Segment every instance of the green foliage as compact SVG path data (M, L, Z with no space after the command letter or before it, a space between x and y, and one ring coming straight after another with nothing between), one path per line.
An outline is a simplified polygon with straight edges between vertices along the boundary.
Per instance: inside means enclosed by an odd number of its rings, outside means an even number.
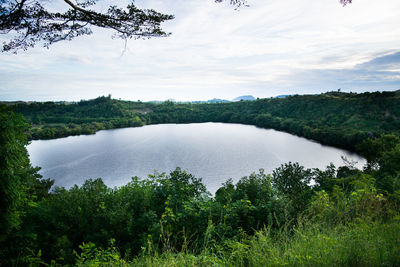
M207 194L201 180L179 169L177 169L168 175L162 174L156 174L144 181L134 177L129 184L113 190L106 187L101 179L87 180L81 187L75 186L68 190L56 187L50 197L43 199L34 207L29 210L29 219L23 226L24 230L33 230L36 235L32 250L36 251L45 245L46 249L42 249L42 258L47 261L62 257L66 263L72 263L74 252L82 242L90 242L104 248L112 237L116 239L123 255L126 256L139 253L149 237L161 248L167 246L179 249L183 246L182 237L184 235L195 237L202 234L201 230L207 228L207 221L206 210L200 211L207 200Z
M244 177L238 181L236 185L233 185L231 180L227 181L222 187L218 189L215 195L215 200L212 209L213 215L212 219L215 224L215 229L213 229L213 234L217 240L222 240L225 238L231 238L237 235L243 231L248 234L252 234L257 230L267 227L278 227L285 219L281 216L285 213L285 209L290 208L290 203L288 203L286 198L279 198L273 189L270 175L266 175L262 169L257 173L252 173L249 177Z
M16 115L4 106L0 106L0 213L0 258L4 265L26 264L35 262L40 259L40 249L34 250L29 244L35 239L36 235L32 229L25 231L24 226L24 222L29 220L29 215L30 210L36 207L38 201L48 196L48 191L54 182L50 180L41 180L41 176L37 173L40 168L33 168L30 163L28 154L25 146L28 142L25 133L28 126L20 115Z
M361 151L367 160L369 165L368 166L369 169L379 168L383 162L382 161L382 157L386 156L385 154L393 152L393 150L397 150L400 143L400 137L396 135L392 134L384 135L379 138L372 139L370 138L362 143L358 145L358 150Z
M397 253L399 252L398 246L400 241L399 231L399 225L395 222L384 224L374 223L367 221L359 222L353 226L349 226L330 228L322 227L318 224L302 224L295 228L293 235L283 232L278 240L271 238L267 232L261 232L252 241L249 251L249 266L317 266L378 266L376 265L394 266L398 264L400 259Z
M176 253L166 253L150 256L141 256L130 262L130 266L397 266L400 262L399 251L400 243L400 225L398 221L392 221L384 224L367 221L360 221L353 225L327 228L318 224L303 223L294 229L293 233L283 231L277 236L272 235L268 229L257 232L254 236L237 241L229 241L229 248L217 254L205 251L196 255L184 252Z
M33 168L30 163L28 154L25 147L28 143L25 133L28 126L24 121L22 116L14 114L4 106L0 105L0 203L0 242L4 240L9 232L18 228L25 213L26 209L33 205L35 201L46 196L53 183L51 180L41 180L42 177L38 174L39 168Z
M92 242L86 243L83 242L79 247L82 253L73 252L76 256L76 262L77 266L88 266L92 267L101 266L125 266L126 264L121 258L114 244L116 240L112 239L110 241L109 247L105 249L97 248Z
M389 204L386 197L382 193L378 193L374 185L375 179L363 173L358 179L352 182L354 190L347 194L343 190L340 186L335 185L333 190L329 193L323 190L316 193L310 205L308 205L306 215L310 217L312 221L325 224L331 227L340 224L347 224L352 222L358 218L362 218L370 220L377 221L390 217L390 212L392 209Z
M19 225L23 214L23 206L27 204L28 198L26 192L27 182L29 184L27 172L30 167L29 160L25 147L27 140L24 133L28 125L23 122L22 116L18 116L7 110L5 106L0 106L0 155L0 229L0 241L4 240L5 236L13 229Z
M287 163L276 169L271 177L262 171L240 179L235 185L229 180L217 191L213 199L209 196L200 180L178 168L169 174L154 174L143 180L136 177L127 185L113 189L107 188L100 179L87 181L80 187L76 186L70 189L56 188L50 196L42 199L29 210L29 220L22 225L22 231L34 233L35 237L28 246L31 251L41 251L40 261L49 262L54 259L63 264L79 264L91 266L134 264L155 266L171 264L180 265L231 265L238 266L319 264L326 256L329 264L341 265L347 262L363 264L369 260L373 262L387 261L391 263L396 262L394 245L400 242L397 235L390 239L388 234L380 241L384 248L391 248L391 253L383 255L380 248L372 247L375 259L363 256L357 246L367 249L377 236L365 238L360 235L364 230L373 235L379 225L394 225L393 220L400 213L388 197L377 190L373 176L362 172L345 182L335 176L335 166L329 166L326 171L304 169L296 163ZM320 176L335 180L326 192L320 185L310 186L310 180ZM367 220L372 228L368 225L360 224ZM352 261L351 255L358 257ZM384 231L391 231L391 226ZM350 238L347 233L353 233ZM111 247L109 241L113 239Z
M49 194L52 180L44 180L37 174L38 168L32 168L25 148L27 141L25 135L26 125L20 117L1 106L1 170L1 246L0 255L5 265L52 265L105 266L122 265L145 266L279 266L283 265L340 266L399 266L400 231L399 227L400 195L400 139L397 135L398 94L371 93L358 95L354 94L329 93L317 96L295 96L282 99L265 99L222 104L178 104L170 102L158 104L112 100L110 96L70 104L46 103L17 104L13 108L27 114L29 121L36 124L30 130L31 136L51 138L72 134L91 133L101 129L141 125L155 123L219 121L253 124L287 131L332 144L356 148L369 159L365 170L357 170L350 163L343 167L328 166L325 170L306 169L297 163L284 163L270 175L261 170L241 179L235 185L230 179L218 189L214 196L210 195L200 179L178 168L170 173L154 174L145 179L135 177L126 185L111 190L99 179L86 181L83 185L70 188L56 188Z
M307 207L308 203L312 196L312 190L310 184L313 177L313 172L309 169L305 169L297 163L293 163L289 162L284 164L280 167L273 171L272 182L273 186L277 189L280 194L285 196L289 198L294 209L293 211L295 215L294 216L303 211L305 207Z
M376 177L376 184L379 189L384 190L388 194L396 195L400 190L400 141L400 137L391 133L390 135L382 135L381 137L373 139L368 139L358 146L358 149L366 156L368 163L366 171Z

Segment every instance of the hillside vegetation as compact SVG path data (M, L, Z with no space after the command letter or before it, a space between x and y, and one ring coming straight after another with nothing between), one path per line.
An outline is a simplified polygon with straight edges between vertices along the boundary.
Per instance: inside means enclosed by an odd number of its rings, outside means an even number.
M133 127L151 124L168 123L222 122L249 124L265 128L271 128L284 131L315 140L322 143L355 151L355 146L370 137L376 137L384 133L398 133L400 128L400 92L381 92L359 94L334 92L317 95L290 96L283 98L259 99L255 101L243 101L226 103L198 104L165 102L161 103L149 103L115 100L109 96L76 103L56 103L52 102L38 103L19 103L12 106L15 112L23 114L32 125L29 135L29 139L47 139L82 134L92 134L99 130L126 127Z

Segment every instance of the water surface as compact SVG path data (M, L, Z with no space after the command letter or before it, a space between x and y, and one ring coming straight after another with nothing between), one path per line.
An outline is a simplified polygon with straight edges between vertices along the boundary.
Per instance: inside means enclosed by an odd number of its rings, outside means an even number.
M268 129L263 129L248 125L217 123L197 123L195 124L170 124L152 125L136 128L128 128L100 131L93 135L75 136L51 140L42 140L34 141L27 147L33 166L42 166L41 174L46 178L55 179L55 185L68 188L76 184L81 185L87 178L101 178L109 186L120 186L129 182L132 176L146 177L155 170L159 172L169 172L178 166L201 178L211 193L215 192L223 182L230 178L236 181L242 177L262 168L269 174L282 164L290 161L297 162L309 168L324 168L331 162L338 166L344 164L341 155L358 162L360 168L366 161L357 155L344 150L322 145L312 141L286 133Z

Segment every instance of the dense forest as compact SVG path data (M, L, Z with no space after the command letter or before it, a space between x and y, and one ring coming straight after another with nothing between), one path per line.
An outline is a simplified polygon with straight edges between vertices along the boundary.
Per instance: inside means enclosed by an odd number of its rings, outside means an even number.
M164 102L160 104L122 101L104 97L77 103L16 103L0 106L0 162L1 166L0 201L0 266L111 266L302 266L400 266L400 181L399 92L352 94L333 92L320 95L292 96L282 99L264 99L216 104L197 104ZM287 131L326 143L358 151L369 161L361 171L350 165L337 168L331 164L324 169L307 169L296 163L284 163L270 174L259 171L241 179L235 184L228 180L211 196L200 179L178 168L168 174L155 174L148 177L133 177L130 183L117 188L109 188L99 179L86 181L83 185L70 188L52 188L53 181L40 177L38 168L31 166L25 146L29 139L48 138L93 132L103 129L161 123L186 123L207 121L243 123Z
M199 104L166 102L158 103L122 101L103 96L92 100L75 103L34 102L30 103L21 102L10 105L16 113L22 113L32 126L29 132L28 139L48 139L81 134L92 134L99 130L105 129L142 126L150 124L169 123L221 122L249 124L265 128L271 128L284 131L315 140L322 143L355 151L355 146L370 137L376 137L385 133L398 133L400 128L400 91L394 92L379 92L358 94L352 93L330 92L318 95L297 95L281 98L259 99L255 101L244 101L225 103Z

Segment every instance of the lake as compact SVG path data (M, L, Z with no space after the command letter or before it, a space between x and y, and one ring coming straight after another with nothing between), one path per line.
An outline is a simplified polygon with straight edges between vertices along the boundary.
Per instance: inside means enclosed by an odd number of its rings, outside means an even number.
M196 123L192 124L170 124L152 125L135 128L129 128L99 131L94 135L85 135L49 140L32 141L27 147L32 165L42 167L40 172L44 178L55 179L55 185L69 188L75 184L82 185L85 179L101 177L106 185L112 187L127 184L133 176L145 177L156 170L160 172L169 172L178 166L197 176L202 178L209 191L213 194L227 179L232 178L234 182L262 168L269 174L282 164L290 161L297 162L308 168L324 168L331 162L338 166L344 165L342 155L357 163L357 167L362 167L365 161L362 157L344 150L322 145L318 143L290 134L269 129L263 129L248 125L219 123Z

